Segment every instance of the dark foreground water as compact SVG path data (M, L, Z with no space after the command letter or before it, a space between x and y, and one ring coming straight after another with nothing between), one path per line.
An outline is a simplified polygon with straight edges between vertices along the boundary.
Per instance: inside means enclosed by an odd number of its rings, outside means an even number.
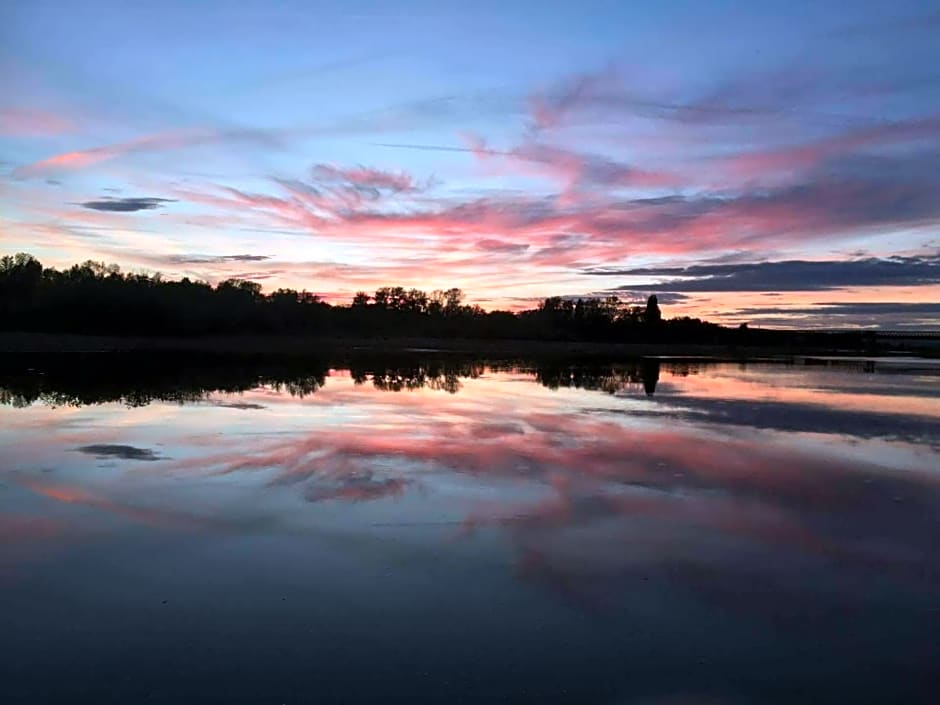
M659 360L597 367L413 361L314 364L255 362L197 364L123 358L65 359L13 364L0 381L0 703L691 703L933 703L940 694L940 366L927 363L729 364Z

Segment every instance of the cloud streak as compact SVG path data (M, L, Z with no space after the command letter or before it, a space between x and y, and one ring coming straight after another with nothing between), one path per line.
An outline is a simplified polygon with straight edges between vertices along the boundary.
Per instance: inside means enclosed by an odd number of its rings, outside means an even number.
M70 119L55 113L35 109L12 107L0 107L0 136L29 137L44 137L69 132L75 129L75 125Z
M125 460L154 461L162 459L159 455L150 449L141 448L128 445L114 444L93 444L79 447L75 449L78 452L94 456L98 458L116 458Z
M641 288L651 291L694 292L728 292L819 291L855 287L878 286L913 286L940 284L940 255L927 256L898 256L887 258L869 258L849 260L828 260L812 261L796 260L764 262L695 265L685 267L609 268L588 269L585 273L595 275L652 278L666 277L665 281L638 286L634 284L624 285L623 289Z
M181 255L169 255L162 259L169 264L220 264L236 262L258 262L271 259L271 257L266 255L241 254L225 255L213 255L183 254Z
M145 210L151 210L162 207L166 203L171 203L176 201L174 199L170 199L155 197L131 197L123 198L107 197L99 200L86 201L78 204L87 209L108 212L133 212Z
M15 178L26 179L85 168L130 154L160 152L225 142L253 143L272 148L280 148L282 143L276 132L268 130L241 129L187 128L147 135L130 140L85 149L59 153L38 161L18 167L12 172Z
M313 178L318 181L329 183L338 183L361 189L384 190L396 192L417 190L417 186L412 177L404 172L393 172L360 166L349 168L344 168L326 164L318 164L312 168Z

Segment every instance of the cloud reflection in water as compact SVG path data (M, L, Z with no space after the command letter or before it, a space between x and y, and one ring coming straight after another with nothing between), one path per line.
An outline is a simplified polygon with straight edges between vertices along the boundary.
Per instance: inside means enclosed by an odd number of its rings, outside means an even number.
M628 634L646 634L654 655L713 642L718 617L728 636L713 645L718 669L800 645L815 657L779 677L814 683L810 665L831 652L836 671L852 663L923 676L938 651L927 630L940 589L940 568L935 549L940 511L935 390L917 375L822 368L660 362L654 396L648 397L649 366L507 365L369 365L323 374L316 384L291 384L289 376L245 374L214 387L173 388L164 402L159 384L148 388L147 405L126 407L119 387L94 406L53 405L74 391L49 386L24 403L23 385L7 395L19 405L0 408L6 455L0 497L9 568L46 562L103 544L123 555L143 541L178 535L223 563L235 546L246 546L232 569L241 570L263 560L254 548L260 542L276 555L294 545L310 547L310 571L341 559L356 562L341 572L316 571L317 590L365 591L355 570L384 570L381 591L369 593L383 614L395 615L399 591L419 591L413 598L428 603L429 595L464 595L448 612L466 635L481 621L465 583L515 604L553 605L552 619L586 619L577 629L602 630L597 617ZM489 606L507 627L532 615L496 605ZM599 633L579 647L601 664L604 639ZM102 453L113 459L114 467L92 467ZM138 462L150 450L161 462ZM718 688L719 700L735 692Z

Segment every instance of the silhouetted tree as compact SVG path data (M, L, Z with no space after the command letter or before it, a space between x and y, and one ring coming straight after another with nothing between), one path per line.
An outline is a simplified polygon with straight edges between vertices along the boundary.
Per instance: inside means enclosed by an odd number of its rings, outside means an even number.
M458 313L464 297L462 290L458 288L450 288L444 292L444 312L448 315L454 315Z
M64 270L45 268L33 256L22 253L0 258L0 329L8 330L128 335L190 335L256 333L355 336L381 336L503 338L567 341L700 343L717 344L809 344L820 340L828 347L871 347L873 338L867 333L821 334L726 328L688 317L663 320L656 295L649 296L646 307L630 306L615 297L545 298L536 308L520 312L486 311L477 305L465 305L463 292L457 287L427 292L397 286L379 287L372 296L360 290L347 306L325 304L315 293L282 288L265 295L259 283L244 279L228 279L215 286L186 278L176 281L165 280L160 274L123 273L118 266L88 260Z
M662 319L661 312L659 308L657 295L653 294L648 297L645 313L645 320L647 324L656 325L660 323Z

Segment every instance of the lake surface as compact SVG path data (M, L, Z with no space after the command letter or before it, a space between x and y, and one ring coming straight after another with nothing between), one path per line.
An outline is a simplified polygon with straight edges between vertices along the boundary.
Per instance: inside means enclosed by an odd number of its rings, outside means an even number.
M191 362L110 355L20 361L0 375L0 703L601 703L605 704L844 703L937 703L940 679L940 366L933 362L827 360L792 364L649 360L614 365L495 363L430 358L341 362Z

